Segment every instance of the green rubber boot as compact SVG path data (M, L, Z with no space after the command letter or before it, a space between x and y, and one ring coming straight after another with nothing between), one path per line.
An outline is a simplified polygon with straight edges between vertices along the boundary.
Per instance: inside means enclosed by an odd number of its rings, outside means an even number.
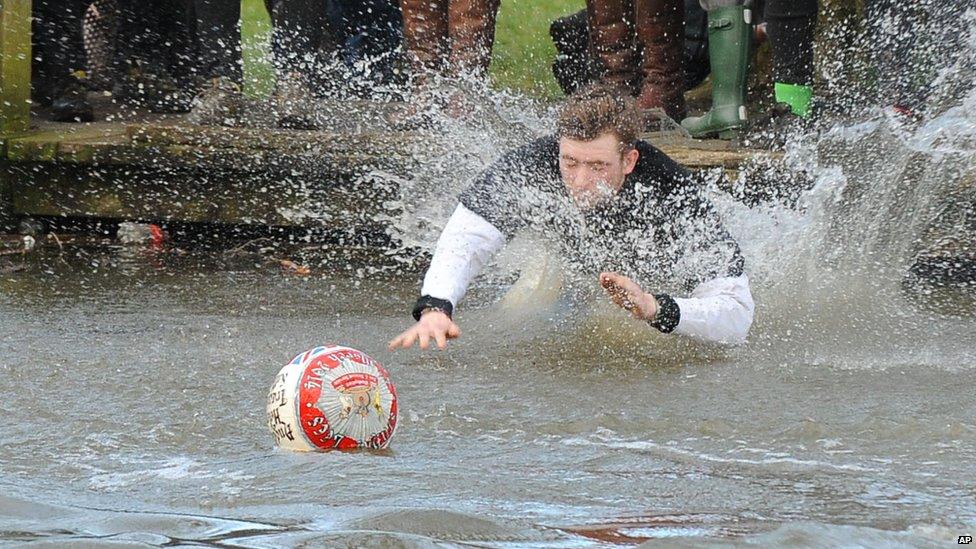
M686 118L680 123L693 137L700 138L717 136L723 139L731 139L746 125L747 117L745 102L745 93L752 37L752 10L744 6L732 6L708 10L708 21L709 57L712 70L712 108L703 116Z

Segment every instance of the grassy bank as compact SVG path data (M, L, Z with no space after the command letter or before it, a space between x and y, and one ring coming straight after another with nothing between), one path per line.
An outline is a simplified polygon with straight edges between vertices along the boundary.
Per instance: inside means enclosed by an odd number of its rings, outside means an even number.
M584 8L584 0L503 0L497 21L495 46L491 68L492 80L496 86L516 90L535 97L552 99L562 95L552 75L550 67L555 55L555 49L548 34L548 28L551 20ZM268 38L270 31L270 22L262 0L242 0L242 37L246 70L248 77L246 88L251 94L263 94L269 92L273 85L273 71L268 60Z

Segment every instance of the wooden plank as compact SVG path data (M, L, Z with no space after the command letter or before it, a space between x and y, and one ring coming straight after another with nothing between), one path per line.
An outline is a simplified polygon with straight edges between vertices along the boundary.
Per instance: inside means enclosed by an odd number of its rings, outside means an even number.
M0 0L0 132L4 134L27 131L30 120L31 48L31 0Z
M677 162L691 169L719 168L731 169L738 168L749 161L760 158L770 158L775 159L781 157L781 153L746 149L734 150L705 150L686 146L662 145L660 149Z
M273 129L212 127L208 126L131 124L126 126L126 132L133 143L160 145L180 145L247 150L271 150L287 152L318 151L329 153L351 153L371 155L413 155L419 152L430 152L430 141L420 134L393 132L346 133Z
M282 178L276 173L234 178L190 168L165 172L121 166L90 167L39 163L7 165L7 171L11 178L14 213L18 215L195 222L284 226L325 226L353 232L361 228L379 230L382 217L393 215L386 208L395 192L394 188L381 185L361 185L320 173L314 178Z

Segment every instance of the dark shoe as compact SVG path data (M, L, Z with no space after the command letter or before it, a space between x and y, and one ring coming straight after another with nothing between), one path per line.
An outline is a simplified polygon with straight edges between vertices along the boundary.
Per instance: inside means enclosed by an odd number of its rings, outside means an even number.
M641 50L640 75L642 79L636 105L643 110L652 109L663 109L667 116L674 120L682 120L687 114L684 97L684 0L635 0L635 34Z
M780 150L784 148L790 137L803 133L811 128L812 117L803 118L795 114L788 103L777 103L764 113L751 119L741 142L746 146L772 150Z
M314 120L312 99L312 91L305 76L297 72L292 72L279 77L273 100L278 119L277 124L279 128L305 130L314 130L318 127Z
M191 97L187 91L181 88L173 77L164 69L141 64L131 66L126 74L112 86L112 97L127 104L144 108L156 113L183 113L189 110Z
M243 99L240 86L227 77L219 77L210 80L202 89L193 100L193 106L186 119L188 123L200 125L229 126L241 126Z
M589 38L585 9L573 14L556 20L551 23L549 32L557 51L556 57L552 66L552 73L565 95L569 96L598 78L601 73L599 63L590 55L589 44Z
M83 76L72 75L61 82L54 94L51 104L51 120L59 122L91 122L94 118L93 107L87 98L88 88L85 84Z

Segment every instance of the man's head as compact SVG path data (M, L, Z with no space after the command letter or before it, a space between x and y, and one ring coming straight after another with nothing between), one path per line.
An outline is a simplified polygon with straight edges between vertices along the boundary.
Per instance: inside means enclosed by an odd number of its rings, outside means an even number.
M634 170L639 154L635 147L640 126L641 116L633 98L620 94L609 88L594 86L585 89L569 98L561 111L557 126L559 141L559 166L562 179L572 197L581 207L588 208L595 206L613 196L622 186L626 176Z

